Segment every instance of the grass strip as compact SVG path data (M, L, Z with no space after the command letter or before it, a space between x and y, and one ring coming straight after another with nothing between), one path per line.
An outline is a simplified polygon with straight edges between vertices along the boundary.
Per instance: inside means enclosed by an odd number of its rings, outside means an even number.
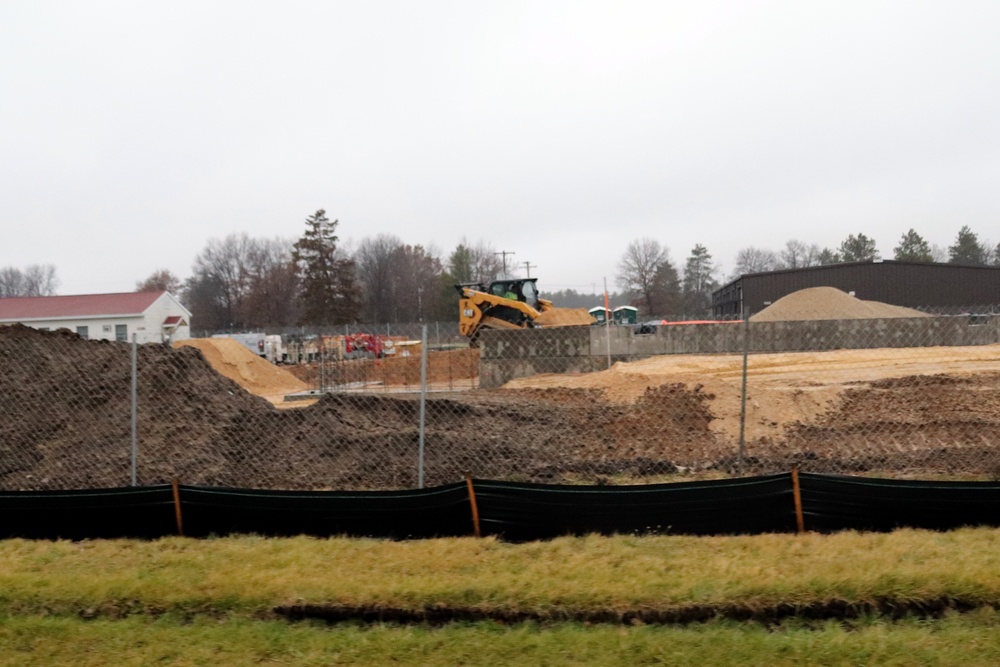
M438 628L422 626L323 626L242 619L182 621L173 617L86 621L70 618L34 617L0 617L0 666L34 667L68 663L80 667L115 665L119 667L159 664L193 665L290 664L307 667L322 665L480 665L492 667L500 664L576 665L763 665L771 666L888 664L897 665L983 665L1000 663L1000 614L984 610L972 614L951 616L935 621L863 619L855 623L783 624L776 627L721 621L692 626L589 627L577 624L504 626L492 623L459 624Z
M406 542L347 539L269 539L248 537L196 540L49 542L16 540L0 541L0 613L123 617L134 614L267 618L281 608L371 609L420 614L432 610L464 610L468 618L545 619L588 619L588 615L643 619L642 614L684 614L696 609L703 615L728 608L736 618L815 609L842 607L864 613L898 607L904 612L1000 605L1000 530L964 529L945 533L905 530L887 534L775 535L729 537L580 537L517 545L471 538Z

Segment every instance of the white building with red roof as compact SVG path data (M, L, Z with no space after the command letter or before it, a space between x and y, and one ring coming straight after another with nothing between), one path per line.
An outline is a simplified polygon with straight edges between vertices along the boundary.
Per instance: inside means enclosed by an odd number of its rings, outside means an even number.
M42 330L70 329L85 338L124 341L131 341L134 333L138 343L158 343L190 339L190 312L168 291L127 293L34 297L14 297L0 298L0 325L19 323Z

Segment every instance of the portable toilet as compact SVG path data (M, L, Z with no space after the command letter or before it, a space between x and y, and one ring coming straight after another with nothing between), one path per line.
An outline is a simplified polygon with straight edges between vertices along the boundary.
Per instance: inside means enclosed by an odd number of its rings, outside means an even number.
M604 325L611 318L611 312L603 307L598 306L588 310L588 312L595 320L595 325Z
M614 323L620 325L633 325L637 323L638 319L638 309L631 306L621 306L613 310L613 317Z

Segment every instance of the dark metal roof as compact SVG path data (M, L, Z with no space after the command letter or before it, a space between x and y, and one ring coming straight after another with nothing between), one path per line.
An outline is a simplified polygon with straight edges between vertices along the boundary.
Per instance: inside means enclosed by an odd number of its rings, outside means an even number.
M942 263L902 262L891 260L856 262L746 274L720 287L711 297L715 315L758 311L769 303L793 292L810 287L829 286L853 293L859 298L910 307L952 308L1000 304L1000 266L979 266Z

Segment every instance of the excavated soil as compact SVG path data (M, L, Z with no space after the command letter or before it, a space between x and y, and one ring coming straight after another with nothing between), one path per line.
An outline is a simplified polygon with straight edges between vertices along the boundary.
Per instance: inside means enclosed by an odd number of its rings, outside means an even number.
M742 403L742 357L735 355L666 355L629 363L618 363L605 371L579 375L539 375L508 382L501 391L595 392L595 404L634 405L657 388L668 387L702 397L710 420L707 427L719 443L739 443L742 413L745 409L744 438L753 468L773 471L795 465L816 471L910 470L914 474L971 474L990 477L1000 476L1000 345L993 346L849 350L809 353L752 354L748 360L747 404ZM730 463L723 459L706 465L731 469Z
M574 377L532 378L539 385L498 391L473 391L429 399L426 405L426 482L431 485L456 481L467 475L508 480L611 482L649 479L688 470L715 474L785 469L792 464L816 470L934 471L939 474L988 476L1000 469L1000 347L854 352L870 355L842 368L845 352L790 356L781 363L761 364L751 387L747 457L736 467L732 411L738 415L739 360L735 357L672 357L669 363L688 365L688 374L654 373L655 359L639 372L635 364L617 366L609 372ZM138 402L139 484L164 483L175 477L188 484L297 489L366 489L415 487L417 481L419 403L416 397L379 394L333 394L302 410L280 410L216 371L199 349L145 345L138 348ZM0 392L6 407L0 415L0 489L113 487L129 484L131 347L127 344L83 340L68 331L44 332L15 326L0 328ZM895 355L898 367L886 373L887 358L878 353ZM931 372L933 358L953 356ZM602 387L601 376L615 381Z

